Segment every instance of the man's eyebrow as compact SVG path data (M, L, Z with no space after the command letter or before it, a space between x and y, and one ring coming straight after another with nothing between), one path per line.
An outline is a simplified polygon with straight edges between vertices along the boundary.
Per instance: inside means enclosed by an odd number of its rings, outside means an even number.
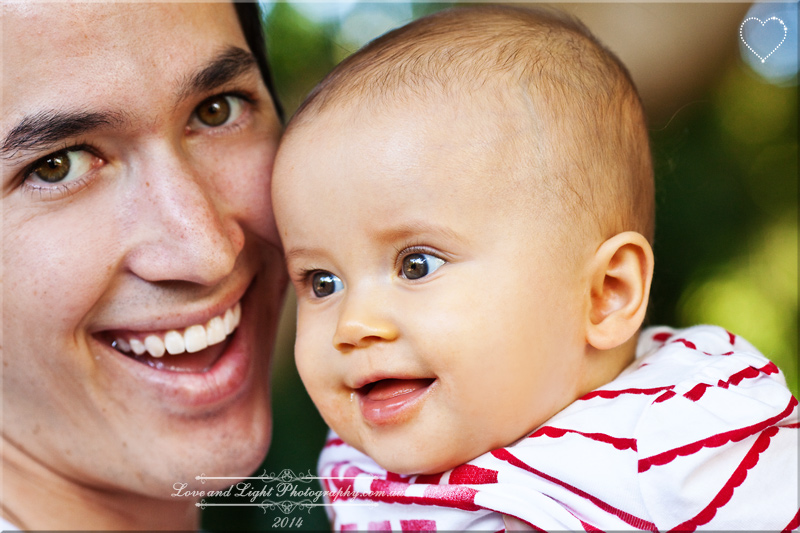
M31 115L25 116L7 135L0 146L0 157L7 159L12 158L18 151L32 151L50 147L61 140L86 134L94 130L105 127L115 126L126 121L124 115L112 112L64 111L42 111Z
M43 111L38 113L24 117L20 123L11 130L0 146L0 158L9 159L21 150L32 151L49 147L64 139L82 135L103 127L116 126L126 121L122 113L77 111L64 112L58 111ZM235 46L229 46L180 84L178 91L179 99L183 99L192 94L207 92L236 78L249 71L257 68L256 60L250 52Z
M183 100L193 94L208 92L238 77L247 72L257 68L257 63L253 54L241 48L234 46L230 46L217 55L206 65L187 77L180 85L178 92L178 101Z

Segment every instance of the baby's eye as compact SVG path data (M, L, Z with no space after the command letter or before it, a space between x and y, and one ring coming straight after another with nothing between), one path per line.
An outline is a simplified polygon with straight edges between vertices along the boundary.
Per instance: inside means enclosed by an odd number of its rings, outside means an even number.
M343 283L339 278L329 272L321 271L314 274L312 280L312 286L314 294L321 299L343 289Z
M71 182L81 177L102 161L87 150L74 148L63 150L49 155L35 162L26 178L27 179L51 184Z
M401 275L410 280L414 280L419 279L435 271L445 263L444 260L430 254L414 253L403 258Z
M232 95L217 95L204 100L195 110L189 126L193 129L215 128L223 126L236 121L241 116L244 111L245 102L242 98Z

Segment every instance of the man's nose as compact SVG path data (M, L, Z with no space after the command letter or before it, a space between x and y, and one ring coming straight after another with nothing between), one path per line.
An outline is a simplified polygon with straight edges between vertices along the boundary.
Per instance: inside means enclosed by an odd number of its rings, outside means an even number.
M190 158L176 149L150 149L143 161L132 169L130 179L132 193L127 206L123 208L128 216L126 223L130 226L131 234L128 239L127 267L140 278L151 282L166 281L184 281L210 286L219 282L233 270L236 260L244 245L244 233L232 209L228 208L216 188L217 182L212 170L205 170L192 165Z
M367 347L375 343L395 341L399 335L399 329L388 307L388 299L383 297L381 289L373 290L365 287L345 294L341 306L341 310L333 339L333 345L336 350L345 353L354 349Z

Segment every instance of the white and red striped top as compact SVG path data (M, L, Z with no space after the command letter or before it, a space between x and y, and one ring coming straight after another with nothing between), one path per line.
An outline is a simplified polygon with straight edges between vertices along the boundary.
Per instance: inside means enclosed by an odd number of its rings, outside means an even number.
M698 326L679 331L663 327L646 329L640 336L636 361L614 381L580 398L529 435L506 447L491 451L446 473L411 477L389 473L332 433L320 457L319 469L334 517L335 531L362 530L427 531L530 529L550 531L557 530L791 530L800 527L798 506L798 402L791 394L779 369L743 339L715 326Z

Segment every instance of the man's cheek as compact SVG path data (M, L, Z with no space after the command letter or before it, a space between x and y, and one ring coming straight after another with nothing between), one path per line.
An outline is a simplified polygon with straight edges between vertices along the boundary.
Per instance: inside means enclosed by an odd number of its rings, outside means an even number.
M280 242L274 220L270 189L273 164L277 140L274 135L260 134L232 144L216 147L213 154L208 154L208 164L213 167L214 189L230 211L237 214L238 219L246 231L272 244L280 246Z
M96 227L89 223L88 217L52 217L44 216L30 222L14 241L13 248L4 258L4 292L7 296L5 305L13 305L19 308L20 313L28 316L27 325L38 324L41 328L40 332L74 329L102 295L115 268L114 253L115 243L103 239L103 234L110 230Z

